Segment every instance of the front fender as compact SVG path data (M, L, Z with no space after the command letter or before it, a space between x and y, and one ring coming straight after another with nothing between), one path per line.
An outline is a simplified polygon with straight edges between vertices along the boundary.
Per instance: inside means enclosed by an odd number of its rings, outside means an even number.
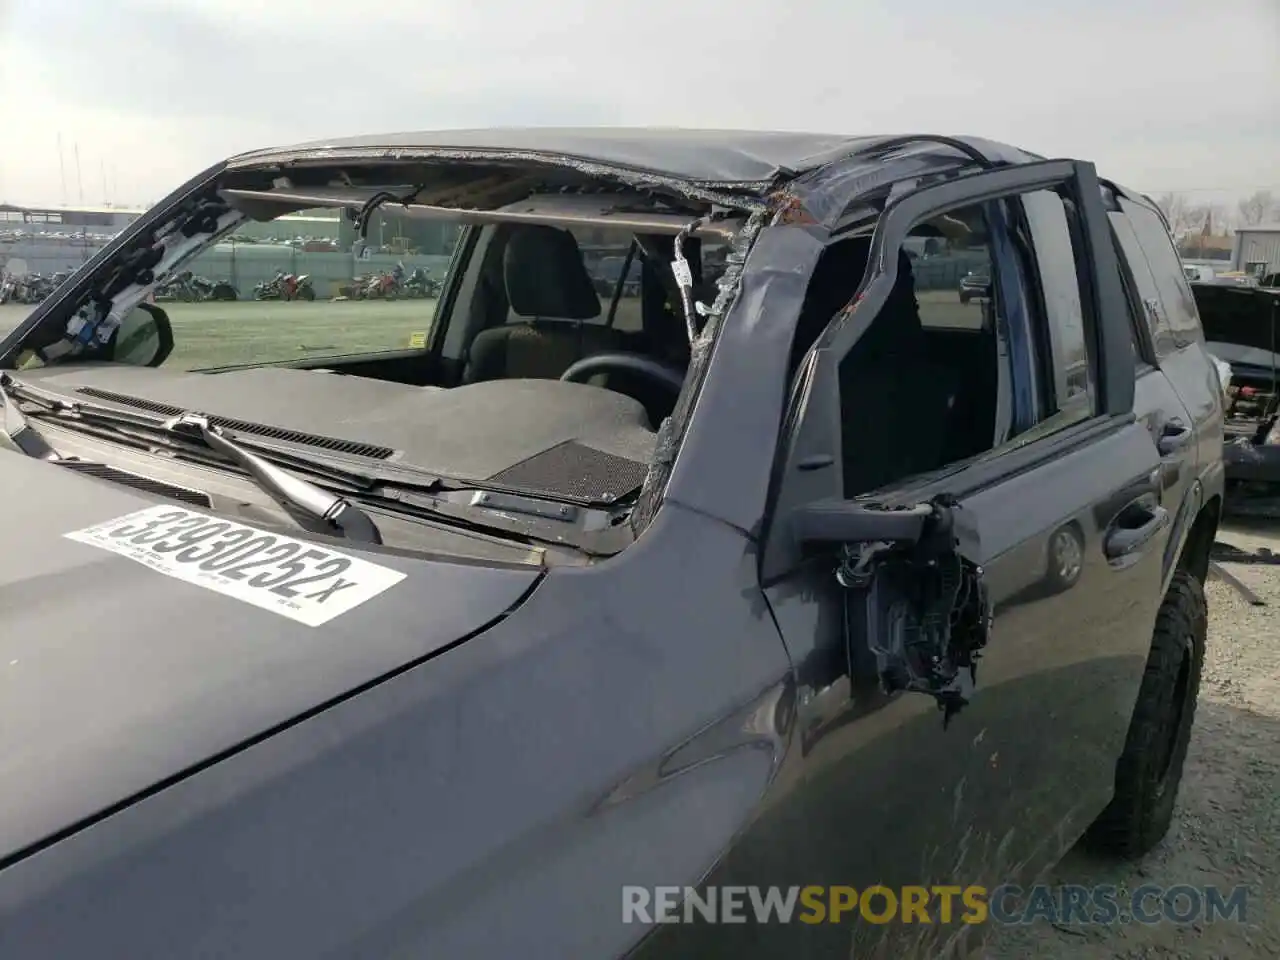
M491 628L208 765L184 772L139 800L0 871L0 957L127 956L134 960L182 955L279 958L400 957L604 957L624 955L653 928L624 918L624 887L695 886L751 822L786 750L792 718L792 665L756 582L754 544L721 522L666 503L635 545L590 568L559 568L547 574L519 608ZM436 614L426 593L415 621L425 630ZM401 620L380 625L414 635L414 625Z

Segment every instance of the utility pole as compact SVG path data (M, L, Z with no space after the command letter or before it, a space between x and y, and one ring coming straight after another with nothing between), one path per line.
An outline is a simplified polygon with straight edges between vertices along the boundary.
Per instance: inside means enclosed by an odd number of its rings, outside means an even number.
M79 200L82 205L84 204L84 197L83 182L81 172L80 158L78 146L78 141L74 145L74 154Z
M57 146L59 157L59 162L61 181L62 202L64 206L68 204L66 171L61 134L60 131L57 135Z

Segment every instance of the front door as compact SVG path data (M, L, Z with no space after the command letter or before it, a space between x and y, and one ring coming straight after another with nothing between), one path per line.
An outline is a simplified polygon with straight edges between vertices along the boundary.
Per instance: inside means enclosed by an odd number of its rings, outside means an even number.
M986 888L1023 881L1065 852L1107 803L1145 662L1161 589L1161 559L1171 528L1161 497L1161 457L1147 425L1132 417L1133 371L1129 323L1095 178L1088 166L1053 161L917 191L883 216L874 236L883 251L851 318L833 323L805 363L795 422L762 565L765 594L798 671L796 740L759 821L715 873L717 883L888 888L896 906L882 892L833 923L775 925L753 930L737 955L933 957L966 933L959 896L949 924L936 923L946 890L930 893L926 907L935 923L904 915L903 887ZM803 552L786 526L788 508L799 502L792 476L820 501L851 498L868 505L911 508L948 494L939 510L955 521L963 573L950 630L975 629L974 602L991 615L971 691L961 670L948 685L967 702L954 712L954 694L903 690L929 687L927 657L911 645L940 612L911 597L911 571L890 590L876 590L878 563L841 578L829 554ZM990 362L977 363L975 349L957 370L927 344L931 327L960 326L967 309L986 312L970 326L986 335ZM907 236L937 234L949 236L941 253L915 262L910 298L892 267ZM899 444L884 455L915 466L906 474L866 492L849 486L881 443ZM970 260L991 263L990 302L962 304L956 279ZM839 375L863 344L895 341L901 348L876 361L890 366L883 395L874 391L876 364ZM833 411L842 416L840 447L824 497L820 475ZM880 321L913 324L911 337L885 334ZM855 535L845 545L854 556L869 544ZM935 577L921 557L919 583ZM849 419L874 418L873 430Z

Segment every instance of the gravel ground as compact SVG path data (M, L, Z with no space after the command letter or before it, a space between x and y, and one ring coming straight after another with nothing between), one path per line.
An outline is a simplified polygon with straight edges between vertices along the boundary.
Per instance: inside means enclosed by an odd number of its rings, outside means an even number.
M1113 863L1072 851L1047 880L1051 883L1092 885L1109 883L1129 892L1144 884L1250 887L1245 923L1219 919L1216 923L1061 927L1049 924L994 929L980 955L984 960L1237 960L1280 957L1280 904L1275 896L1280 879L1280 524L1223 524L1214 557L1268 604L1252 607L1229 585L1212 579L1207 586L1210 631L1196 721L1173 828L1159 847L1138 863Z

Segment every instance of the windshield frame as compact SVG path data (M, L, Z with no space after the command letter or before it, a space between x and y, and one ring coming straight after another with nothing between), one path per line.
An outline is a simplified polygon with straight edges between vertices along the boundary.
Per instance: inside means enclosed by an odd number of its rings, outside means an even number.
M396 199L387 191L338 189L299 191L286 185L260 191L226 186L224 165L206 171L156 205L74 273L0 343L0 369L16 370L16 362L36 331L43 331L51 340L72 339L70 328L78 314L97 303L100 311L95 327L128 313L238 227L248 222L270 220L306 209L339 208L351 215L361 201L367 205L356 216L368 216L368 204ZM636 210L636 205L653 199L638 191L618 190L604 196L538 193L491 210L462 209L409 201L396 204L402 216L463 224L463 233L452 251L435 319L450 318L458 294L459 278L469 264L480 225L527 223L561 227L590 227L711 238L732 244L747 227L746 211L738 207L719 207L710 216L691 213ZM107 298L93 285L109 276L121 259L164 244L178 235L178 225L202 197L227 211L217 231L174 243L154 267L150 281L139 280ZM437 349L449 324L434 322L424 348L378 351L379 356L413 355ZM306 367L314 364L312 358L205 367L202 372L262 366ZM62 358L40 356L45 365L56 365ZM66 356L70 361L91 359L74 353ZM338 359L341 355L330 355L315 361Z
M196 175L120 233L0 341L0 370L15 370L17 359L36 343L70 338L81 311L97 310L95 327L124 308L140 304L159 284L181 272L189 262L245 220L270 220L291 211L321 206L317 198L351 210L355 199L350 193L320 199L309 192L304 202L278 168L256 171L242 164L233 171L225 161ZM674 413L659 426L660 460L675 451L671 437L682 437L705 380L712 344L725 313L735 300L745 259L770 207L759 198L723 192L690 182L670 181L661 184L630 171L596 167L590 181L614 176L613 190L604 189L605 197L545 194L537 198L555 209L530 209L531 196L491 210L463 209L385 197L418 216L469 222L453 251L437 310L442 323L434 323L424 348L391 353L416 354L439 350L450 325L466 265L471 261L480 223L537 222L555 226L629 227L678 237L713 236L732 250L718 284L719 292L704 321ZM170 246L152 275L128 274L129 264L175 237L199 215L200 204L214 204L228 216L198 241ZM670 463L654 460L623 526L629 543L650 520L669 479ZM250 367L323 365L329 357L243 365ZM244 193L257 186L256 195L227 203L236 188ZM340 158L334 157L325 166L346 177ZM45 360L46 367L60 364L61 357ZM565 157L563 166L583 172ZM71 355L68 362L88 359Z
M213 189L228 167L224 160L204 170L177 188L125 228L75 271L6 335L0 338L0 370L12 370L23 345L37 329L50 324L65 323L72 303L78 305L122 253L136 246L140 238L165 225L184 203Z

